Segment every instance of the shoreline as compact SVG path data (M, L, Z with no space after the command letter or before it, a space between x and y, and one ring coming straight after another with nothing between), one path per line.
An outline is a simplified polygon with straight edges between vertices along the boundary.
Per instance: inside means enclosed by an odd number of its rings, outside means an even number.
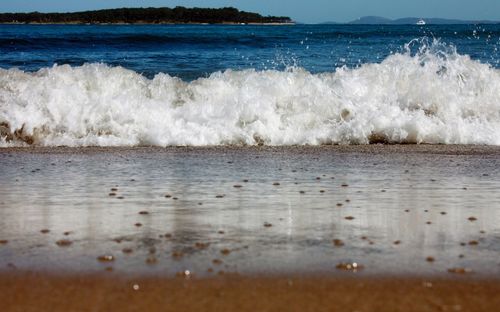
M456 155L495 155L500 154L500 146L484 145L461 145L407 144L371 144L367 145L329 145L307 146L298 145L282 146L239 146L235 145L217 146L168 146L164 147L154 146L97 146L77 147L59 146L55 147L41 146L9 147L0 147L0 153L21 153L46 154L50 153L59 154L69 154L74 153L78 154L93 153L126 152L156 152L160 153L181 152L209 152L224 151L281 152L322 152L384 154L416 153Z
M138 22L128 23L124 22L112 23L97 23L75 22L71 22L59 23L55 22L51 23L33 22L26 23L16 22L10 22L5 23L0 23L0 25L67 25L90 26L116 26L139 25L229 25L233 26L237 25L262 26L292 26L297 24L293 22L289 23L274 23L276 22L268 23L260 23L254 22L248 23L244 22L240 23L232 22L210 23L205 23L187 22L183 23L175 22L148 23L144 22Z
M203 279L182 277L172 278L118 276L112 273L81 275L64 275L22 272L24 273L1 273L0 296L3 311L61 311L76 310L81 311L112 310L135 311L146 309L150 311L276 311L285 309L289 311L330 311L334 310L365 311L494 311L500 303L500 279L490 279L405 277L387 278L285 276L266 277L229 275Z

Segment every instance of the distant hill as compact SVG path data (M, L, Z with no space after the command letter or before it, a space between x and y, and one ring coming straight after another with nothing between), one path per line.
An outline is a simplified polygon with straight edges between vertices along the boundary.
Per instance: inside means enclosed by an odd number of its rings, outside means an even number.
M231 7L218 9L202 8L194 8L176 7L172 9L164 7L165 8L125 8L91 11L64 13L41 13L37 12L25 13L0 13L0 23L52 24L166 24L183 23L232 24L248 23L255 24L284 24L293 23L289 17L263 16L256 13L241 11Z
M365 16L353 21L349 22L349 24L378 24L395 25L416 24L420 19L424 20L428 24L495 24L500 23L500 21L493 21L481 20L477 21L465 20L450 19L436 18L421 18L413 17L401 18L393 20L381 17L375 16Z
M392 21L389 19L383 17L373 16L365 16L353 21L349 22L349 24L390 24Z

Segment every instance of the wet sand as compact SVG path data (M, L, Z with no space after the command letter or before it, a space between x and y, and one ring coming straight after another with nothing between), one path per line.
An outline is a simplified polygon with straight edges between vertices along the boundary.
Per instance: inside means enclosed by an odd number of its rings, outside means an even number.
M97 275L79 275L63 276L27 273L0 274L0 299L3 311L214 311L397 311L496 311L500 303L500 282L496 280L440 279L410 278L380 278L376 279L319 277L245 277L235 276L201 279L180 277L171 279L165 278L125 277Z
M146 146L140 147L44 147L40 146L20 147L6 147L0 148L0 152L5 153L63 154L124 153L213 153L219 152L236 153L260 152L267 153L277 152L284 153L302 153L312 154L325 152L332 153L397 154L405 153L414 154L421 154L468 155L500 155L500 146L476 145L444 145L422 144L418 145L412 144L395 144L391 145L383 144L371 144L369 145L333 145L311 146L218 146L196 147L185 146L167 147L150 147Z
M371 145L365 146L280 147L138 148L7 148L0 151L0 269L53 270L59 272L96 272L111 268L120 272L173 276L181 271L190 270L201 276L212 276L220 271L249 274L325 273L334 275L355 263L363 267L359 275L383 274L400 275L417 274L446 276L458 272L487 276L500 274L498 255L500 248L500 193L500 148L487 146Z
M500 148L483 146L372 145L366 146L281 147L135 148L0 148L0 299L8 311L39 310L40 305L48 310L203 310L232 311L259 310L318 311L335 309L353 311L490 311L498 306L500 285L500 193Z

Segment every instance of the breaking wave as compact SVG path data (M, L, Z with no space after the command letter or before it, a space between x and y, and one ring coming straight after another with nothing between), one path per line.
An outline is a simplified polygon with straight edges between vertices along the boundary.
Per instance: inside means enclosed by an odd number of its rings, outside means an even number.
M407 143L500 145L500 70L457 53L454 48L439 43L423 44L417 41L408 44L405 52L392 54L379 64L364 64L356 68L341 68L329 73L314 74L295 66L284 71L228 70L189 82L161 73L150 80L136 72L120 67L111 67L104 64L87 64L80 67L65 65L42 69L33 73L12 69L0 69L0 146L32 145L49 146L160 146L183 145L199 146L214 145L309 145L334 144Z

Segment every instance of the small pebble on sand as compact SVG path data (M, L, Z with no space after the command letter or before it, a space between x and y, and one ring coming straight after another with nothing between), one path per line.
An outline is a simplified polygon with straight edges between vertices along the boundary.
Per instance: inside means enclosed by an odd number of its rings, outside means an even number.
M210 245L210 243L208 243L196 242L195 245L196 248L199 249L205 249L209 247Z
M449 274L450 273L459 274L463 274L472 273L472 270L468 268L456 267L458 268L452 268L448 269Z
M472 216L467 219L472 222L477 221L477 218Z
M272 227L272 224L267 222L265 222L263 226L266 227Z
M8 243L8 240L0 240L0 245L4 245Z
M51 231L47 229L43 229L39 232L43 234L47 234Z
M364 267L361 265L355 262L351 262L353 263L340 263L336 265L336 268L340 270L346 271L357 272L358 270L362 270Z
M232 252L228 249L223 249L219 252L221 252L221 254L226 256L230 254Z
M177 260L181 259L184 255L184 253L180 251L176 251L172 252L172 257Z
M352 216L348 216L344 218L347 220L353 220L356 218Z
M343 246L345 245L343 241L339 239L335 239L331 242L333 242L334 246L339 247Z
M72 243L72 241L65 239L60 240L56 241L56 245L60 246L61 247L66 247L71 245Z
M430 256L426 258L426 261L429 262L434 262L435 260L435 258Z
M142 215L147 215L150 213L147 211L140 211L139 214Z
M100 255L102 256L98 256L97 259L100 262L113 262L115 260L114 256L110 255Z
M188 270L183 270L185 271L177 272L176 275L178 277L180 277L188 279L189 278L192 276L192 272Z

